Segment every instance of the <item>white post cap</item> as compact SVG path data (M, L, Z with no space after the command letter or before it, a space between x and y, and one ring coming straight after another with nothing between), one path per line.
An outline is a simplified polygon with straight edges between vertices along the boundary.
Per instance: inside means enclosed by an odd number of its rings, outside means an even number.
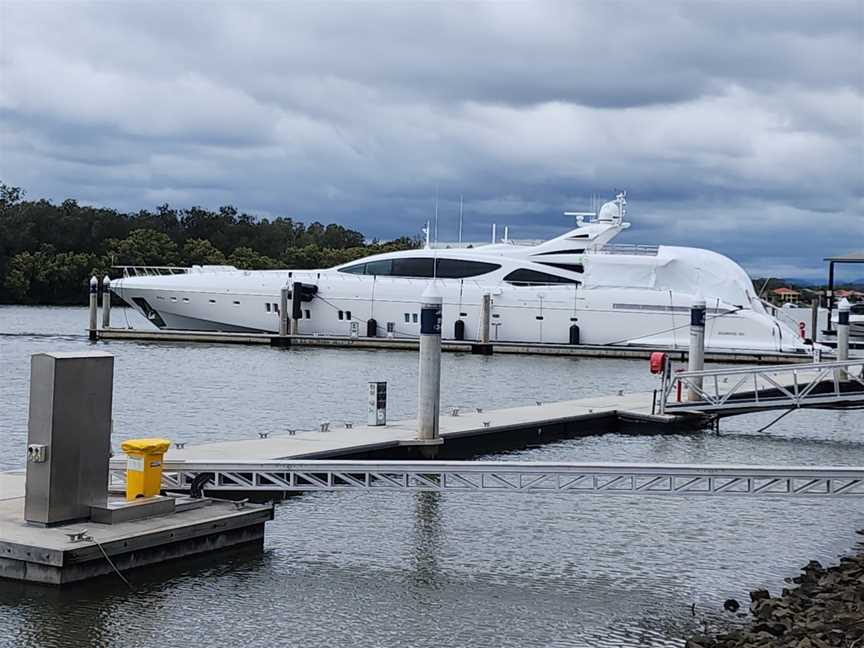
M440 304L443 302L443 298L439 289L436 281L432 280L428 284L421 296L422 303L427 304Z

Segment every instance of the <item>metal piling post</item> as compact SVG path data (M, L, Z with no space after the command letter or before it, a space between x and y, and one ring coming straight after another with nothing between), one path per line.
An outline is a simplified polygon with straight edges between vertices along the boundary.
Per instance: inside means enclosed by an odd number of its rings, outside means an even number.
M705 324L706 303L702 298L693 303L690 313L690 332L688 358L688 372L704 371ZM702 389L702 380L699 376L692 379L692 385L688 389L688 400L694 401L702 400L702 395L697 391Z
M279 336L284 337L288 336L288 298L289 290L287 286L283 286L280 291L279 316Z
M292 286L291 297L291 335L300 335L300 327L299 323L302 313L302 286L301 282L294 282Z
M844 298L839 301L838 308L837 341L836 357L838 361L845 361L849 359L849 340L850 318L850 305L847 299ZM838 370L838 378L841 380L848 380L848 374L843 370Z
M486 293L482 296L480 318L480 327L479 336L481 344L488 344L490 339L491 302L491 294Z
M811 339L815 346L818 341L819 326L818 323L818 314L820 303L820 299L818 296L813 298L811 305Z
M422 296L419 355L418 405L417 430L418 438L422 440L435 440L439 438L439 419L441 368L441 317L443 300L432 281Z
M106 329L110 328L111 306L111 300L110 279L107 275L103 278L102 287L102 328Z
M97 318L98 296L98 288L99 284L96 277L92 275L89 285L89 324L88 331L90 341L97 341Z

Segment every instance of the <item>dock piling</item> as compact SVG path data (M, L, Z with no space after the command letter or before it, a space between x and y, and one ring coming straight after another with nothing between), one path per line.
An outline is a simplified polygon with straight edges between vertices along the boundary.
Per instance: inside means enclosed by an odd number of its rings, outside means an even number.
M435 440L439 438L439 418L441 367L441 317L443 300L434 283L430 282L422 297L419 355L418 407L417 432L420 440Z
M706 302L702 299L698 299L693 304L690 311L690 332L688 358L688 371L704 371L705 325ZM702 389L702 377L693 378L693 385L688 388L688 400L693 401L702 400L702 395L697 391Z
M480 327L479 336L481 344L488 344L490 340L491 301L491 294L487 293L482 296L480 318Z
M820 303L820 298L817 296L812 299L811 308L811 327L810 331L811 339L814 345L818 342L818 336L819 332L818 328L818 314Z
M280 291L279 318L279 335L284 338L288 335L288 298L289 290L287 286L283 286Z
M98 296L98 288L99 284L96 277L92 275L89 285L89 327L88 329L90 341L97 341L97 318Z
M845 361L849 359L849 340L850 318L850 303L846 298L842 298L838 304L837 342L836 359L839 361ZM847 380L848 376L845 371L839 370L838 380Z
M292 286L291 295L291 335L300 335L300 330L299 321L302 314L302 282L294 282Z
M102 328L106 329L110 328L111 303L110 279L107 275L103 278L102 287Z

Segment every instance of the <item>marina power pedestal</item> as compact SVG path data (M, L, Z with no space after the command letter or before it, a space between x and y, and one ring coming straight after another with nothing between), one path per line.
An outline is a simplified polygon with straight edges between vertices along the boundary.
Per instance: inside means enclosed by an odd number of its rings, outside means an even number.
M367 424L370 426L382 426L386 425L386 414L387 386L387 382L369 382L369 395L367 415Z
M39 353L32 356L31 367L25 505L25 520L32 525L47 526L90 518L90 506L106 506L110 449L114 356L100 352L80 353Z

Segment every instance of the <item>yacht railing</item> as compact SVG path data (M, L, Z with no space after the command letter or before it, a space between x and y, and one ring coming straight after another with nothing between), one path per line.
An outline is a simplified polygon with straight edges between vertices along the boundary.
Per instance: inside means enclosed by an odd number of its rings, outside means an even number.
M187 267L165 266L144 266L122 265L116 265L111 267L121 271L123 277L160 276L189 273L192 269Z
M614 254L652 256L656 256L659 250L659 246L655 245L625 244L608 244L602 248L593 252L597 254Z
M799 329L799 320L798 320L787 313L784 308L778 307L769 301L760 298L761 302L768 312L776 319L781 321L796 331Z
M440 241L430 243L430 249L438 250L455 249L468 249L479 248L493 244L489 241L455 242ZM536 246L546 241L542 239L514 239L500 239L495 242L496 245L507 244L520 247L527 247Z

